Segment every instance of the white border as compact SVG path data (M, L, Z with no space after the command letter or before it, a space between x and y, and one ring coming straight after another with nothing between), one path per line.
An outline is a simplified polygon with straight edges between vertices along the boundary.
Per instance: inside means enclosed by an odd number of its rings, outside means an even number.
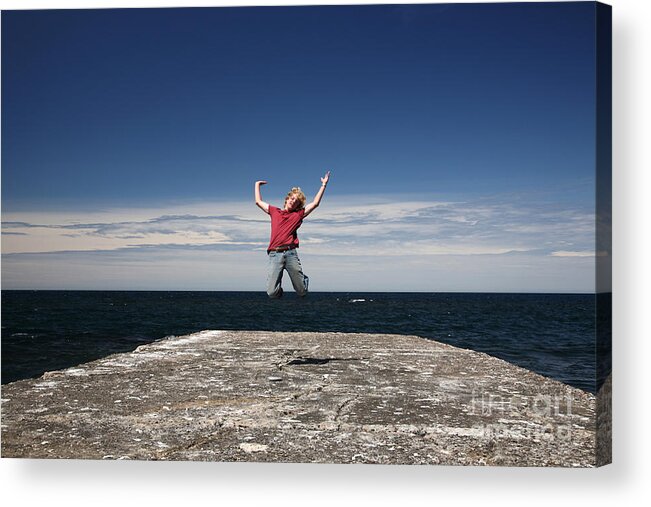
M650 333L648 314L649 263L648 258L649 177L649 88L649 2L645 0L612 0L613 10L613 103L614 329L614 465L595 470L382 466L360 465L312 465L232 463L177 463L19 460L1 459L2 499L26 505L117 505L195 505L199 503L281 505L392 505L405 504L528 506L637 504L637 497L649 498L649 395L644 374L648 370ZM263 1L134 1L0 1L1 9L56 8L251 5L300 5L319 2ZM323 4L382 3L363 1L328 1ZM395 1L391 3L424 3Z

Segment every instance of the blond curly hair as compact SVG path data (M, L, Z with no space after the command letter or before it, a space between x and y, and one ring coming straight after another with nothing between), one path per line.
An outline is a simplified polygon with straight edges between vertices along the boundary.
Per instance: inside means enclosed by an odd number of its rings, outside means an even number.
M285 206L288 198L289 199L292 195L295 195L300 203L300 205L299 209L301 209L305 207L306 197L300 187L293 187L287 194L285 198Z

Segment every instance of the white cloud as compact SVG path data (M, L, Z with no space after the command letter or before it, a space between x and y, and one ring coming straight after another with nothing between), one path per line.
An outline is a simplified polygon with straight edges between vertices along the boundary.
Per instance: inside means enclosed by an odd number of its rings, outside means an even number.
M516 290L547 288L551 279L560 289L574 287L590 291L594 277L594 216L582 209L557 209L555 204L531 203L517 206L489 198L462 201L410 200L408 196L366 196L326 197L322 206L306 219L300 231L302 258L317 257L319 264L314 269L330 266L322 275L330 282L357 279L369 287L381 282L391 286L408 282L400 291L423 285L411 275L415 266L437 279L445 279L450 288L482 286L486 290L505 290L509 279ZM270 232L269 218L251 202L228 202L220 201L141 208L122 208L98 210L93 212L20 212L3 214L3 284L7 287L30 287L50 279L52 287L67 287L76 279L101 287L121 281L124 273L129 273L144 286L157 286L164 280L178 288L202 287L211 280L248 290L254 289L263 272L251 278L251 269L264 271L264 255ZM359 274L368 271L372 264L377 274L369 280ZM89 270L65 268L82 262ZM489 272L476 272L477 265ZM546 272L546 282L537 275ZM558 259L551 264L546 259Z
M69 251L112 250L157 245L185 245L191 247L206 245L231 244L251 244L247 238L258 236L258 241L263 241L265 226L264 216L255 216L253 212L242 204L205 203L182 206L177 205L169 208L133 209L119 209L80 214L69 212L39 213L8 213L3 216L3 232L13 233L3 239L2 254Z
M594 257L596 252L592 251L554 251L549 255L556 257Z

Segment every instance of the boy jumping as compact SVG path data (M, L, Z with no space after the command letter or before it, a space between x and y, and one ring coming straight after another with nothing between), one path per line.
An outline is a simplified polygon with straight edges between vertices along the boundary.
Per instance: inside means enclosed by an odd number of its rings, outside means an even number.
M321 180L321 186L313 201L305 207L306 197L299 187L293 187L286 195L283 210L262 201L260 189L268 181L255 181L255 204L271 217L271 235L269 245L267 249L268 259L267 294L271 298L280 298L284 294L281 285L284 269L288 272L294 289L299 296L303 297L307 295L309 279L302 271L302 267L296 250L299 246L297 231L306 217L319 206L329 179L330 173L329 170Z

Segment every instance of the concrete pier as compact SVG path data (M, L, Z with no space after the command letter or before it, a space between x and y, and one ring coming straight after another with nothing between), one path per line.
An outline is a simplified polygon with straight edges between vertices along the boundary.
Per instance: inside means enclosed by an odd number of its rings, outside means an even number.
M104 459L480 465L586 467L595 465L595 396L487 355L412 336L375 334L238 331L205 331L190 335L166 338L121 354L2 386L2 457Z

